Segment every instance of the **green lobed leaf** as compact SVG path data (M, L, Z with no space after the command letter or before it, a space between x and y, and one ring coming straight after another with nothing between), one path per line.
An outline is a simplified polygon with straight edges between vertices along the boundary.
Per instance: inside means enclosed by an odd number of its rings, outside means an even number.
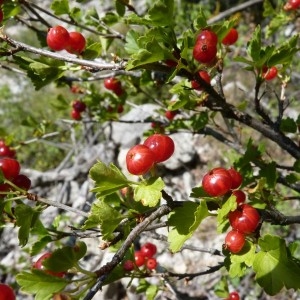
M297 46L298 42L299 35L294 35L287 41L280 46L269 59L268 64L270 66L274 66L280 64L287 64L287 65L291 64L293 58L295 54L299 51Z
M145 206L153 207L157 205L159 202L162 196L161 192L165 186L164 182L160 177L158 178L151 178L142 182L138 185L134 187L133 186L134 192L134 199L135 201L139 201Z
M44 248L45 250L46 245L47 245L53 241L52 237L50 236L44 236L34 243L31 248L30 255L34 256L35 255L39 254Z
M228 296L229 292L227 277L226 276L222 276L218 283L214 286L214 292L219 298L224 299Z
M98 161L89 171L90 176L95 182L95 186L92 190L92 192L97 192L101 196L107 195L112 193L128 185L128 181L125 175L113 164L110 164L108 167L104 162Z
M43 264L46 268L48 270L59 272L67 271L76 265L76 264L85 254L87 250L87 245L83 242L79 241L73 246L65 246L52 252L52 255L48 258L43 261Z
M256 273L256 280L259 285L263 287L266 293L272 296L280 292L283 287L296 290L300 288L300 267L289 254L288 256L289 250L286 245L285 240L277 236L265 235L264 237L260 238L258 242L261 249L261 251L256 254L254 259L253 268Z
M200 204L190 201L185 201L181 207L175 208L173 212L169 215L168 225L171 227L175 227L169 232L168 239L170 252L171 251L174 253L179 251L185 242L187 240L191 237L194 232L198 227L204 218L205 218L209 215L207 207L205 202L201 200Z
M220 233L224 232L227 228L229 223L228 218L228 213L231 211L235 210L237 206L236 197L233 195L232 195L225 201L220 209L218 209L217 214L217 223L218 221L217 230Z
M54 0L51 5L51 9L52 9L55 15L57 15L68 14L70 9L69 8L69 1L67 0Z
M265 184L271 189L275 187L277 180L278 175L277 170L276 163L274 162L269 162L271 163L266 163L263 168L261 168L259 173L259 177L264 178L266 179Z
M164 60L167 55L168 51L161 46L156 39L151 37L151 38L145 45L143 49L139 49L136 53L132 55L126 67L127 70L130 70L140 66L159 61Z
M100 56L102 51L102 47L101 43L97 42L89 43L88 41L88 44L85 49L82 55L83 58L89 60L95 59L96 58Z
M96 227L100 225L100 226L103 236L104 239L111 237L110 236L118 226L121 221L122 221L124 217L115 209L100 199L97 200L97 201L92 204L90 215L83 225L83 229L87 229Z
M148 13L142 17L140 17L135 14L131 14L126 18L127 22L131 23L132 24L147 25L158 26L168 26L173 24L174 20L173 16L174 6L174 0L156 0L153 4L153 6L149 8Z
M252 59L255 62L260 60L261 42L261 28L258 24L258 26L256 26L255 30L253 33L252 38L249 42L247 49L247 51L249 55Z
M117 0L115 2L115 4L116 10L119 16L122 16L120 17L124 16L124 15L126 11L126 7L123 2L125 1Z
M138 52L140 48L140 46L138 42L138 37L139 39L140 35L137 31L133 30L129 30L126 35L125 51L129 54L133 54Z
M29 206L22 203L20 203L15 207L16 225L21 228L19 228L18 237L20 246L25 246L27 243L29 237L30 231L34 226L38 219L40 212L33 208Z
M282 132L292 133L296 133L297 131L297 124L295 120L292 118L289 117L282 119L280 125L280 130L284 131Z
M35 300L46 300L51 299L53 294L61 291L67 286L68 282L66 279L50 275L40 270L33 269L32 272L22 272L16 275L16 279L17 283L21 286L21 290L28 293L35 294Z

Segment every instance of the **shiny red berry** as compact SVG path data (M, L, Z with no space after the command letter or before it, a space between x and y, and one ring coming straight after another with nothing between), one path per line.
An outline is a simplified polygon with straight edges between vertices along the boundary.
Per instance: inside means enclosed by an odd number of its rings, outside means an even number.
M141 251L135 251L134 256L136 266L138 266L139 267L144 265L146 260L145 257Z
M0 284L0 300L15 300L16 298L15 294L12 288L8 285L1 283Z
M55 51L59 51L64 50L67 45L69 41L69 32L62 26L56 26L54 27L49 29L46 40L49 48Z
M12 180L17 177L19 173L21 168L19 162L16 160L11 158L5 157L4 158L0 158L0 168L2 171L5 178L9 180Z
M156 253L157 252L157 248L155 244L148 242L143 245L142 246L140 251L141 251L144 256L148 258L152 258Z
M145 145L134 145L127 153L126 158L126 162L127 168L129 172L130 173L134 175L142 175L146 173L151 169L155 162L155 154Z
M210 196L215 197L224 195L228 192L230 191L232 185L232 181L231 177L229 173L226 169L222 168L214 168L204 175L204 176L202 180L202 187L205 192Z
M233 231L228 232L225 238L225 244L224 246L226 250L227 248L230 252L235 253L239 253L242 249L244 247L245 241L245 237L242 233L235 230L231 230Z
M235 169L232 167L227 170L228 171L230 175L232 180L232 184L231 189L236 189L242 184L243 178L240 172L239 172Z
M238 32L235 28L231 28L230 30L224 38L223 37L222 44L224 45L228 45L226 46L234 44L238 39Z
M273 66L269 68L267 67L263 67L262 73L262 77L266 80L268 81L273 79L277 77L278 72L277 68L274 66Z
M167 135L157 133L150 136L145 140L143 144L149 148L154 154L154 159L156 163L159 163L165 161L170 158L173 154L175 149L175 145L173 139Z
M157 260L154 258L151 258L147 259L146 263L146 267L150 270L152 270L156 269L157 265Z
M79 32L70 32L68 42L65 48L69 53L76 54L80 54L84 51L86 44L86 40L84 36Z

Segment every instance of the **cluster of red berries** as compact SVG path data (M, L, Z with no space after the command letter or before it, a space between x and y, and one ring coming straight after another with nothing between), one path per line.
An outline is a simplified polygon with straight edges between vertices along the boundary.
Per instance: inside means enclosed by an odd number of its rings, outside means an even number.
M208 29L203 29L198 35L193 50L193 57L199 62L204 64L208 64L212 63L215 59L217 54L218 36L212 31ZM233 44L237 41L238 37L238 32L235 28L231 28L230 30L221 42L224 45L228 46Z
M157 252L157 247L152 243L148 242L143 245L142 246L140 250L134 252L134 261L132 260L126 260L123 264L123 266L124 270L129 272L133 270L137 267L140 267L145 266L147 269L152 270L156 269L157 265L157 261L155 257L154 257Z
M126 162L127 168L130 173L134 175L142 175L146 173L157 163L163 162L170 158L174 152L175 148L174 140L168 136L163 134L155 133L146 139L143 144L136 145L129 149L126 156Z
M109 90L111 91L118 96L121 96L124 92L124 90L121 83L118 79L114 77L109 77L111 78L106 78L104 81L104 87Z
M193 57L199 62L203 64L210 64L214 62L216 58L217 53L218 37L214 32L208 29L203 29L198 35L193 50ZM231 28L227 34L222 40L221 43L226 46L233 45L238 39L238 32L235 28ZM211 78L207 71L202 70L197 73L206 83L210 84ZM202 90L203 87L196 79L191 81L192 88L198 90Z
M244 192L238 189L242 183L243 179L242 175L232 167L228 169L222 168L214 168L204 175L202 182L203 190L210 196L215 197L222 196L228 193L230 193L236 197L237 209L229 213L228 217L232 230L225 236L225 248L233 253L237 253L241 251L245 243L245 236L253 233L258 226L260 220L260 216L257 210L249 204L245 204L246 196Z
M84 36L79 32L75 31L74 32L70 32L65 28L62 26L58 25L58 26L53 27L48 30L46 41L49 48L55 51L58 51L65 50L72 54L77 54L77 55L81 54L84 50L86 45L86 40Z
M8 285L1 283L0 284L0 300L15 300L16 298L15 294L12 288Z
M82 116L81 114L86 110L86 105L83 101L79 100L75 100L72 102L72 106L71 117L75 120L81 120Z
M286 11L297 10L300 6L300 0L288 0L286 4L284 5L283 9Z
M38 258L36 262L33 263L32 268L40 270L42 270L46 273L53 276L58 277L64 277L66 273L64 272L56 272L49 270L46 269L43 264L45 260L51 257L52 253L50 252L46 252Z
M2 140L0 140L0 168L3 174L4 178L10 181L15 185L20 188L27 191L31 186L31 180L25 175L20 173L21 167L19 163L16 159L16 154L15 150L10 147ZM0 192L4 194L0 194L0 198L3 198L5 194L14 188L8 183L0 183Z

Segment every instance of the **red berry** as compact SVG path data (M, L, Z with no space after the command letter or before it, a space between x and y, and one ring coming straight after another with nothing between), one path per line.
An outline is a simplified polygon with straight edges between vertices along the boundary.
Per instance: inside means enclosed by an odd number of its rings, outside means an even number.
M230 30L224 38L223 37L222 44L227 45L231 45L235 43L238 39L238 32L235 28L231 28Z
M71 111L71 115L72 119L77 120L81 120L82 116L81 118L81 113L78 111L74 109Z
M235 190L232 192L232 196L233 194L236 198L236 201L238 205L240 205L244 203L246 199L246 195L243 191L239 190Z
M232 181L231 177L229 173L226 169L222 168L215 168L205 174L202 180L202 186L204 191L210 196L215 197L224 195L231 189Z
M150 136L145 140L143 144L149 148L154 154L154 159L156 163L162 162L165 161L171 157L174 152L175 148L175 145L173 140L169 136L162 134L157 133Z
M178 113L178 111L176 110L174 111L168 110L165 112L165 116L168 120L172 121L174 118Z
M157 251L157 247L153 243L147 242L149 243L145 243L141 248L141 251L144 256L148 258L151 258L155 255Z
M268 81L273 79L277 76L278 72L277 68L274 66L273 66L269 68L265 66L266 67L263 67L262 73L262 77L266 80Z
M65 272L55 272L50 270L46 270L43 264L44 261L50 257L51 257L52 253L51 252L47 252L40 256L39 258L33 265L32 267L36 269L43 270L45 270L45 272L53 276L58 277L63 277L65 274Z
M238 293L234 291L235 292L231 292L229 295L228 300L240 300L240 297Z
M69 41L69 33L64 27L60 26L56 26L54 27L49 29L48 33L47 34L47 44L51 50L58 51L64 50L67 45Z
M197 37L197 41L208 43L211 45L215 45L216 46L218 42L218 38L216 34L213 31L206 29L200 32Z
M108 78L104 80L104 87L109 90L113 91L115 94L119 96L123 94L124 91L123 91L121 82L116 78L112 77L113 78Z
M146 263L146 267L150 270L152 270L156 269L157 265L157 260L154 258L151 258L147 259Z
M228 218L229 216L229 221L233 229L234 229L244 234L249 234L253 232L254 232L258 225L260 220L260 216L258 212L255 208L250 205L246 204L241 204L236 210L229 213Z
M70 32L68 42L65 48L69 53L76 54L80 54L84 51L86 44L86 40L84 36L79 32Z
M5 157L4 158L0 158L0 167L2 171L5 178L9 180L14 180L12 179L16 178L19 173L21 168L19 162L16 160L11 158Z
M205 64L211 63L215 58L217 53L217 46L208 44L204 42L198 41L197 41L193 49L193 57L199 62Z
M209 30L204 30L199 33L193 50L193 56L195 59L201 63L208 63L212 62L215 58L217 53L217 44L218 40L217 35L213 32Z
M14 178L12 182L17 186L22 189L28 191L30 189L31 185L31 181L26 175L20 174L18 175Z
M145 264L145 258L141 251L135 251L134 256L136 266L140 267L141 266Z
M210 75L205 71L203 70L198 72L199 75L206 83L210 84L211 80ZM198 90L202 90L203 88L200 83L199 84L197 80L192 80L191 83L192 88Z
M245 243L245 238L243 234L235 230L231 230L233 231L228 232L225 238L225 249L228 249L230 252L235 253L239 253L242 249Z
M142 175L146 173L151 169L154 164L155 160L155 154L145 145L136 145L131 148L128 152L126 156L126 161L128 172L134 175Z
M284 6L284 10L295 10L299 8L300 6L300 0L289 0Z
M123 264L123 268L125 271L129 271L129 272L133 270L135 266L134 262L131 260L126 260Z
M0 145L0 157L6 157L15 158L16 156L16 151L12 149L8 146L4 144L5 145Z
M15 294L13 290L9 285L3 284L1 282L0 287L0 300L15 300L16 298Z
M239 187L242 184L243 178L241 174L242 173L240 173L232 167L227 170L229 173L232 179L232 184L231 189L235 189Z
M83 101L79 100L75 100L72 104L72 108L78 112L80 112L80 113L85 111L86 109L86 105Z

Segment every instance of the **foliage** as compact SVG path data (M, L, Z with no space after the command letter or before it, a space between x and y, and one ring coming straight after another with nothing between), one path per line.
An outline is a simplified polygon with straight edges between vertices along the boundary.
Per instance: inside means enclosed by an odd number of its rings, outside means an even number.
M28 79L42 100L29 99L30 109L23 104L28 85L14 95L15 101L7 101L1 111L4 121L0 131L1 138L17 149L19 159L32 168L45 170L63 165L67 150L72 157L75 141L83 145L87 132L105 128L120 119L121 108L128 112L131 106L147 103L159 103L160 118L153 116L145 121L159 124L143 134L147 136L159 131L169 134L185 131L195 135L208 135L224 144L226 168L233 166L244 177L240 188L247 193L247 203L256 208L260 215L260 222L255 231L247 234L245 244L240 253L232 253L223 245L211 252L205 251L221 257L221 263L205 271L194 274L176 274L162 267L154 271L136 267L130 274L121 267L124 260L133 258L139 237L153 226L167 228L168 251L174 254L182 250L197 233L203 222L213 218L218 234L225 234L230 226L227 214L240 208L230 190L221 197L212 197L206 194L201 185L194 186L186 199L176 200L165 191L172 188L155 166L146 175L135 177L126 173L115 161L107 162L98 159L83 176L92 180L94 200L87 213L62 205L19 188L1 175L1 188L8 184L11 189L1 191L1 227L11 223L18 228L19 246L35 256L48 247L55 248L51 257L43 263L44 269L38 270L29 266L15 277L20 291L35 295L35 299L51 299L56 294L62 293L73 299L91 299L102 286L126 277L139 278L139 284L135 292L145 294L147 299L154 299L164 285L155 285L146 279L160 272L167 281L172 277L193 279L198 276L220 271L220 280L214 292L218 297L228 297L229 285L238 278L245 278L251 271L256 275L253 284L261 287L265 293L272 296L286 290L298 290L300 281L299 244L294 240L285 240L279 233L266 234L267 222L272 225L287 226L299 223L300 219L296 212L293 216L283 214L281 208L284 198L299 201L300 155L299 140L300 116L291 116L287 109L300 106L293 98L293 89L299 52L299 35L286 31L297 18L297 12L283 10L283 1L264 1L262 18L251 31L241 15L249 18L249 13L241 8L218 19L217 5L213 14L211 1L204 1L204 5L184 1L162 0L150 1L146 10L139 13L130 1L115 0L115 7L102 15L92 6L85 10L86 1L54 0L48 8L26 1L14 1L3 3L4 20L0 35L1 66ZM55 221L61 226L66 219L69 227L89 236L90 232L100 233L102 242L101 250L108 248L113 254L112 260L94 270L84 269L82 261L89 250L83 241L71 246L67 244L72 234L68 229L45 225L41 215L49 204L85 217L80 225L67 215L65 220L61 215ZM85 50L79 55L49 51L46 41L47 31L59 21L64 26L84 32L87 44ZM218 50L216 58L208 64L201 64L194 59L193 50L198 34L202 29L209 29L218 35ZM248 76L253 93L233 98L224 92L226 82L230 82L231 67ZM31 34L36 33L34 41L10 34L8 29L14 28L16 20ZM236 45L226 46L220 43L233 26L239 30L239 39ZM74 99L82 101L86 104L78 119L69 119ZM102 80L117 76L121 85L118 92L105 89ZM264 68L274 66L280 71L277 78L269 82L263 76ZM212 85L204 81L197 73L205 69L214 80ZM49 138L58 147L51 150L37 142ZM167 110L177 111L174 120L166 120L162 114ZM194 90L191 84L193 80L204 87L202 91ZM48 270L67 273L63 278L51 275ZM12 92L3 87L3 97L13 97ZM103 134L97 142L104 144L109 138ZM34 159L35 147L39 147L39 159ZM126 120L134 127L135 120ZM183 10L193 12L183 16Z

